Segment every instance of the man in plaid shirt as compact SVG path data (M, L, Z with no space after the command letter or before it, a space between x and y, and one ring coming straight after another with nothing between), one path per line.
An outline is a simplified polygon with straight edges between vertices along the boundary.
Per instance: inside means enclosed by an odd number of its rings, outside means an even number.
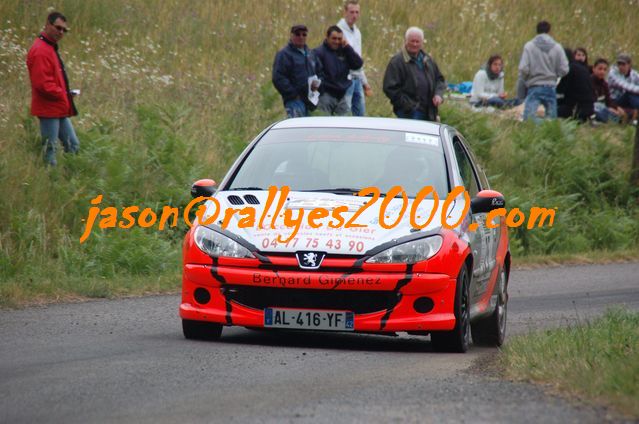
M626 109L634 109L633 114L635 121L639 107L639 73L632 69L631 58L628 54L620 54L617 58L617 66L612 66L608 78L608 82L611 92L612 99L620 106Z

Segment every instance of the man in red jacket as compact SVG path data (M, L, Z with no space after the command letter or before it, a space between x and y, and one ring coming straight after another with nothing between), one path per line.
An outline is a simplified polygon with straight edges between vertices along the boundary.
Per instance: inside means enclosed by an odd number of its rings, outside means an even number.
M65 152L76 153L79 149L79 142L69 118L78 114L73 102L74 93L70 91L64 64L58 52L58 43L68 30L65 16L58 12L53 12L48 15L44 30L34 42L27 55L27 65L31 82L32 94L31 113L39 118L42 138L45 151L44 158L47 165L56 166L56 146L58 137L62 142Z

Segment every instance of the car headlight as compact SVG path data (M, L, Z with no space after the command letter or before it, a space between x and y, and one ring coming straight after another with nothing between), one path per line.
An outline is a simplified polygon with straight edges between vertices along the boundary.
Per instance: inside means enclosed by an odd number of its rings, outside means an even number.
M434 236L428 237L405 243L398 245L383 251L368 259L366 263L402 263L413 264L430 258L437 254L441 247L444 239L438 235Z
M228 237L225 236L204 226L198 226L195 231L194 236L194 240L199 249L205 253L213 257L251 258L255 256L247 249L243 246Z

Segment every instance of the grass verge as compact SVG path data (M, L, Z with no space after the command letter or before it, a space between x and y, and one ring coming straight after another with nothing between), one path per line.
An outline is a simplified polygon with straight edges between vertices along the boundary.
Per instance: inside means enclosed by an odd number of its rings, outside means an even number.
M27 280L13 280L0 284L0 308L17 308L41 305L58 302L68 302L85 301L91 299L108 299L160 294L179 293L182 278L178 272L166 272L155 276L132 276L120 275L108 278L93 277L89 278L70 277L64 280L55 279Z
M547 267L567 265L580 265L603 264L634 262L639 262L639 249L627 249L618 251L606 250L597 250L589 252L579 253L559 253L547 255L532 255L520 256L513 258L513 267L518 270L535 268L540 267Z
M583 397L591 401L608 405L617 411L635 418L639 417L639 326L639 313L620 309L611 309L602 317L579 326L534 332L524 336L512 338L504 349L501 361L507 378L550 384L561 393Z

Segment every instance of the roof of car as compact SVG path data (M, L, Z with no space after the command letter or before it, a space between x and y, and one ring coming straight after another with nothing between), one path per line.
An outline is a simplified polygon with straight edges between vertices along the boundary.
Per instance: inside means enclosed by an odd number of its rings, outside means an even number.
M308 128L346 128L369 129L385 130L404 131L422 133L426 134L439 135L441 124L427 121L376 117L305 117L301 118L285 119L275 124L271 129Z

